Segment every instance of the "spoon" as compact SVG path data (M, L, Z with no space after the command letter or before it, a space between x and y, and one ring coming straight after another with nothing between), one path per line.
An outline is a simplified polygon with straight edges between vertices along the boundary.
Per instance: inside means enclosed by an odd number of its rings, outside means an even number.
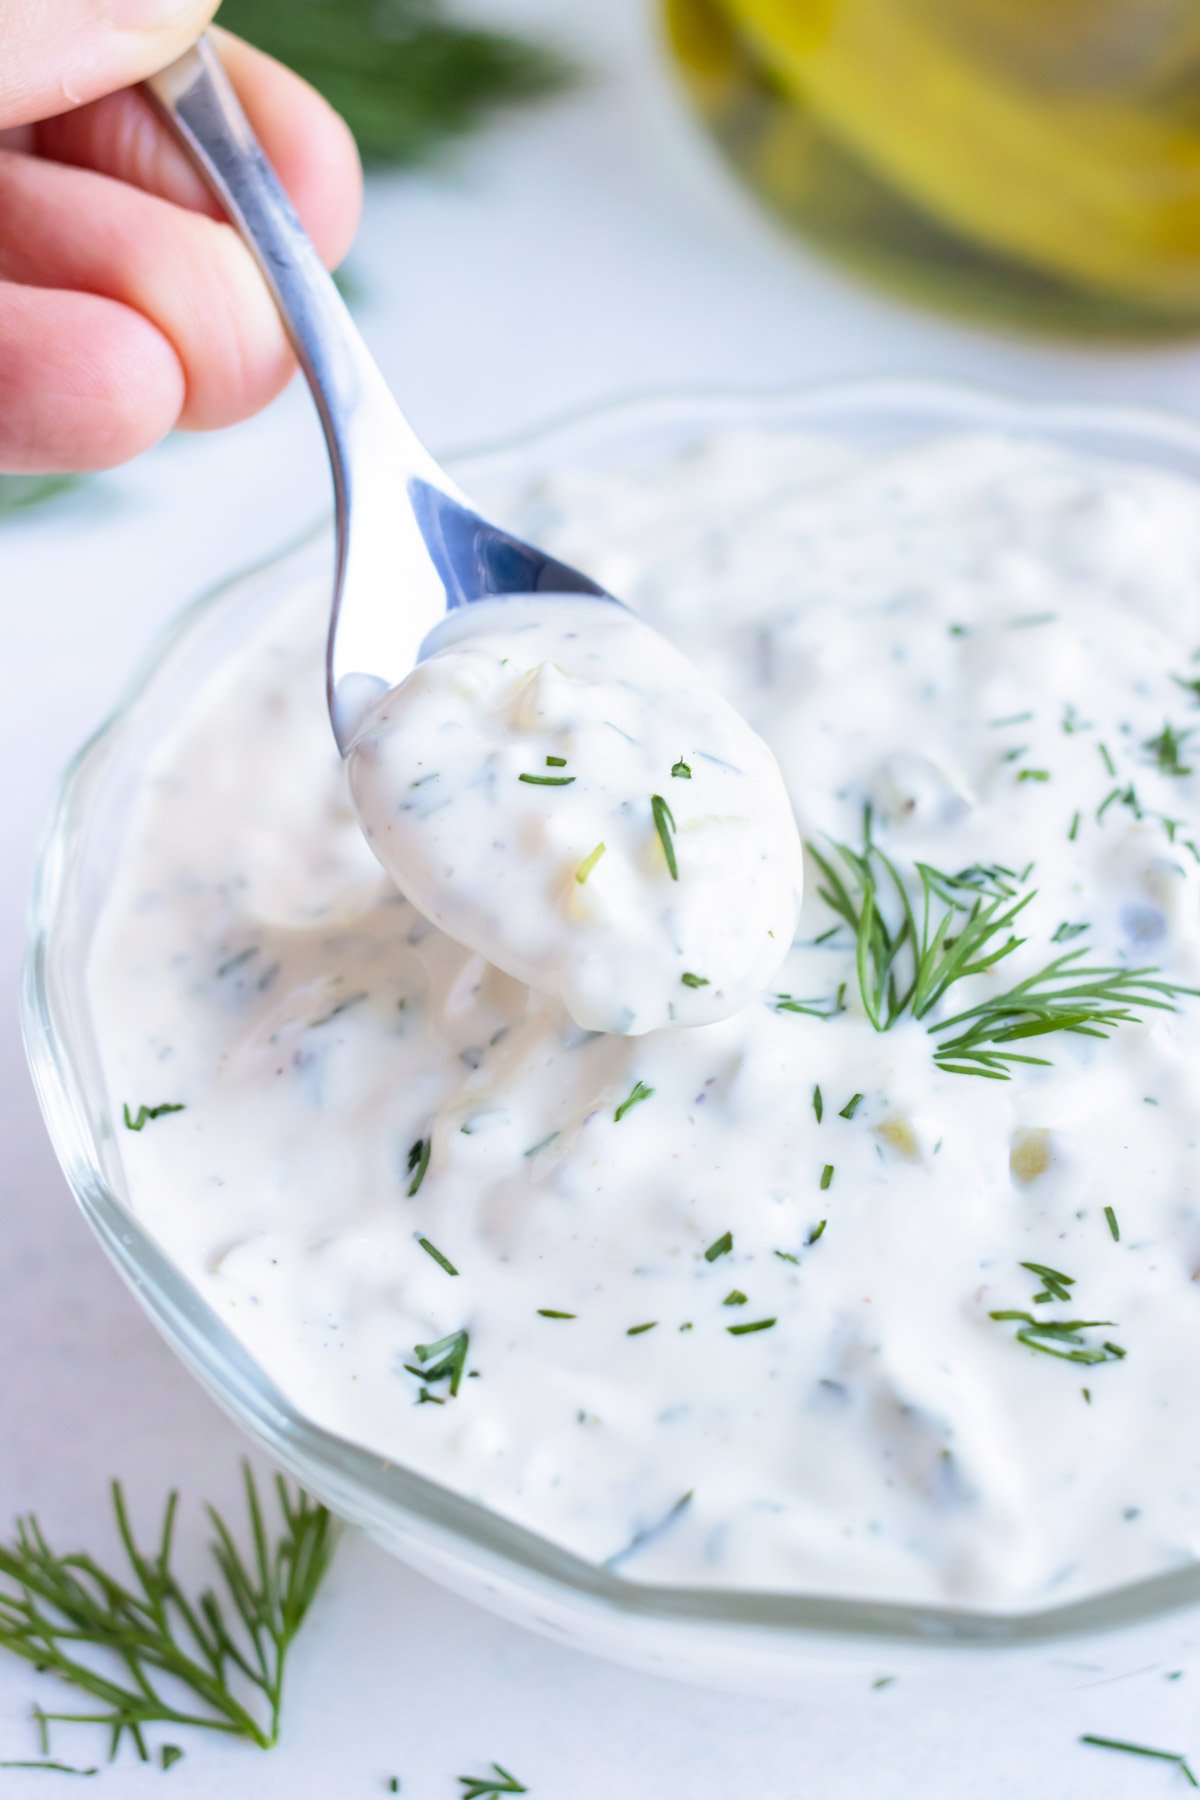
M157 109L176 134L253 254L267 281L317 408L331 463L335 505L335 571L326 665L328 708L338 748L346 756L371 705L413 670L428 634L447 614L481 600L568 594L616 602L598 583L479 515L421 443L396 402L245 116L209 33L145 85Z

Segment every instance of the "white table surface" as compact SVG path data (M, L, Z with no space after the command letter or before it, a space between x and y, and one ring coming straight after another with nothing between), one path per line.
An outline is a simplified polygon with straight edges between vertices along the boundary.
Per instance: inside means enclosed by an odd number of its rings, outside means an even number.
M432 173L375 183L355 267L364 287L363 325L411 415L435 448L488 438L576 405L661 384L777 384L840 374L919 372L976 377L1038 393L1195 405L1200 352L1178 348L1122 353L1074 350L982 336L895 307L842 282L760 216L693 130L656 54L644 0L489 0L486 10L552 25L588 57L595 73L587 90L505 122ZM6 637L0 818L0 954L8 1000L0 1017L0 1140L5 1145L3 1254L0 1268L0 1519L35 1506L57 1538L95 1547L107 1541L105 1482L120 1473L148 1522L171 1483L190 1497L232 1498L240 1438L166 1350L98 1249L72 1203L41 1126L19 1044L15 993L33 851L61 765L112 704L147 641L198 588L284 542L325 503L323 459L305 395L295 388L263 418L218 439L179 440L42 516L0 527L0 593ZM913 1715L901 1684L833 1709L722 1696L629 1673L541 1641L450 1597L359 1540L347 1541L294 1661L282 1745L270 1755L194 1734L168 1781L175 1800L366 1800L397 1773L410 1800L453 1800L456 1776L499 1760L525 1780L535 1800L909 1800L983 1800L1034 1789L1075 1799L1186 1793L1177 1770L1079 1747L1078 1734L1098 1730L1200 1755L1199 1665L1173 1684L1157 1669L1041 1707ZM35 1694L52 1705L48 1681L0 1657L0 1758L36 1755L28 1713ZM80 1790L67 1776L0 1773L0 1792L51 1800ZM155 1792L163 1774L125 1762L100 1778L108 1794ZM55 1750L70 1762L91 1762L103 1747L78 1728L62 1731ZM200 1532L185 1547L184 1570L201 1566Z

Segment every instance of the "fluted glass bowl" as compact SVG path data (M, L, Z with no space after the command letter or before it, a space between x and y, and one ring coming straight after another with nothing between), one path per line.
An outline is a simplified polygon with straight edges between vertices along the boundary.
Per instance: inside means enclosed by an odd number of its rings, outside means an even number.
M123 834L145 762L213 669L247 640L271 611L330 564L329 530L322 526L285 553L205 594L185 612L150 658L120 710L82 749L67 773L39 863L23 992L26 1048L47 1126L69 1182L96 1235L166 1339L214 1397L268 1453L332 1508L402 1559L447 1586L559 1640L649 1669L736 1687L815 1694L860 1691L881 1676L903 1677L910 1701L1022 1686L1040 1695L1176 1658L1200 1631L1200 1563L1061 1608L1002 1615L872 1601L645 1585L593 1565L466 1498L313 1424L276 1388L130 1210L96 1046L86 975L94 926L122 853ZM984 429L1049 439L1100 455L1168 467L1200 478L1200 429L1181 419L1132 410L1041 404L924 382L831 387L773 396L690 393L630 401L558 423L496 449L453 460L456 475L486 509L552 468L623 468L677 452L716 429L740 426L816 435L861 448L893 448L947 431Z

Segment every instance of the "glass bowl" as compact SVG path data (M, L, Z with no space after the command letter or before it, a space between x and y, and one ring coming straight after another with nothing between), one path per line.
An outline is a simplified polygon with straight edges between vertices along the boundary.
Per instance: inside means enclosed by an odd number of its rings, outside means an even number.
M70 1185L99 1240L165 1338L218 1402L266 1452L336 1511L397 1556L455 1591L559 1640L645 1669L746 1689L831 1696L863 1691L881 1676L902 1677L910 1701L1021 1689L1041 1695L1176 1659L1200 1633L1200 1563L1063 1607L1013 1614L761 1592L688 1589L639 1583L590 1564L538 1535L307 1420L264 1374L130 1211L95 1042L86 977L92 930L121 853L122 836L144 761L213 669L301 584L331 565L328 529L323 526L279 556L196 600L153 653L121 708L78 754L65 778L38 866L22 1001L27 1053L47 1126ZM892 448L954 430L987 430L1049 439L1099 455L1165 466L1200 478L1200 429L1181 419L1129 409L1045 404L930 383L894 382L830 387L772 396L694 392L633 400L554 424L502 447L451 460L466 489L491 508L549 467L634 468L721 428L742 426L799 433L861 448Z

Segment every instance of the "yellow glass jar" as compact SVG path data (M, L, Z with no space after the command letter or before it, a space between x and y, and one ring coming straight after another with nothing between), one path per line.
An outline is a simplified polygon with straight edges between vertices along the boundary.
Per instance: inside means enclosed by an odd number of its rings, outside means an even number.
M834 256L901 293L970 314L1077 332L1162 335L1200 326L1200 0L665 0L669 40L694 101L738 169L780 212Z

